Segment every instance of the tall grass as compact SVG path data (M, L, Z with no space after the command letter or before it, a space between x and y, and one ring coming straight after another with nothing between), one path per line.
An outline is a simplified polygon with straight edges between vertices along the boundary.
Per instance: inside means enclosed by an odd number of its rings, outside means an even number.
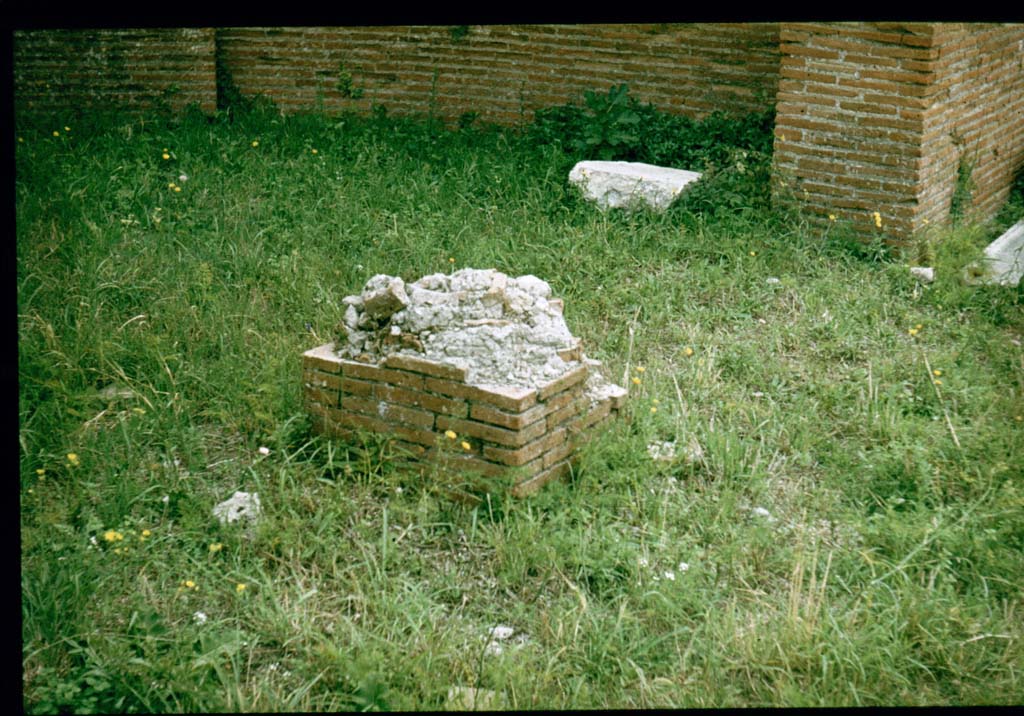
M766 158L751 150L752 167L713 167L730 194L729 207L710 211L705 190L666 213L598 213L566 186L574 149L531 132L466 127L454 132L417 120L315 115L286 117L261 108L231 115L23 122L17 127L16 176L23 669L26 707L30 712L443 709L453 685L494 691L508 709L1018 703L1022 699L1021 580L1024 570L1024 326L1020 289L962 286L951 271L920 287L899 260L869 261L841 238L766 207L758 180ZM451 503L426 481L400 470L375 435L350 443L313 436L301 407L300 353L331 338L344 298L376 273L416 277L467 266L542 276L565 301L568 325L612 376L632 387L629 413L587 446L572 478L523 501L496 494L475 509ZM217 524L210 509L237 489L260 493L265 515L252 532ZM654 440L701 447L694 459L652 460L646 447ZM498 655L488 650L487 630L502 623L517 630Z

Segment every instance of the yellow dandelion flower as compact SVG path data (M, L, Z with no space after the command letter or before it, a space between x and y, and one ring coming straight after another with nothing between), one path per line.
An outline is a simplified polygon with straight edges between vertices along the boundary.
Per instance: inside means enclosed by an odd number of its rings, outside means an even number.
M1024 416L1020 415L1015 416L1015 418L1016 421L1020 422L1024 421Z
M635 376L632 378L632 382L637 385L641 384L641 380L639 377Z
M123 540L123 535L119 532L115 530L107 530L103 535L104 540L108 542L112 542L119 541Z
M829 214L828 217L829 221L835 222L836 220L836 215L834 214Z
M40 477L43 477L45 474L45 469L40 468L36 470L36 474Z
M66 132L70 132L71 130L72 129L68 126L64 126L65 133Z
M237 583L235 588L236 592L237 593L241 594L243 592L247 589L247 585L243 583Z
M472 449L472 447L470 443L466 441L461 441L461 446L464 450L468 451Z
M80 465L80 460L76 453L67 453L67 458L69 465L76 466Z
M942 385L942 381L940 379L936 379L933 381L935 385L940 386Z
M923 328L923 324L918 323L918 324L914 325L917 330L921 330Z
M169 160L171 158L169 153L165 150L162 154L162 158L165 160Z
M59 137L59 131L54 130L53 132L53 136L55 137Z
M637 365L635 369L637 373L642 373L646 370L644 366Z
M876 211L872 214L874 221L877 228L882 228L882 220L880 212Z
M315 155L318 154L318 150L314 148L312 150L311 148L311 153Z
M933 375L937 377L942 375L942 370L938 369L935 369L932 371Z
M916 336L919 331L920 330L915 328L911 328L908 330L908 334L912 336Z
M660 404L660 400L656 398L655 397L652 401L652 402L654 405L658 405Z
M259 141L257 140L253 140L251 144L252 148L253 146L254 148L259 146Z
M173 190L176 192L180 192L182 191L181 187L176 185Z
M174 189L176 185L175 184L174 182L169 182L168 185L168 189Z
M456 432L452 430L448 429L450 430L446 430L445 435L448 439L453 440L454 440L458 437Z
M453 257L449 257L448 261L449 263L453 263L455 262L455 258Z
M192 580L184 580L182 583L183 586L189 589L197 589L198 585Z
M755 251L751 251L750 250L749 255L753 257L756 256L756 252Z
M122 550L120 549L122 548L116 548L112 551L116 554L120 554Z
M692 348L688 346L684 348L684 354L688 357L693 355L694 351Z
M146 539L152 535L152 532L148 529L143 529L140 535L140 541Z
M24 138L19 136L17 141L20 143L24 143Z
M657 412L658 410L658 408L654 406L653 405L650 409L650 412L653 414Z
M211 543L208 548L210 553L215 553L223 549L223 543Z

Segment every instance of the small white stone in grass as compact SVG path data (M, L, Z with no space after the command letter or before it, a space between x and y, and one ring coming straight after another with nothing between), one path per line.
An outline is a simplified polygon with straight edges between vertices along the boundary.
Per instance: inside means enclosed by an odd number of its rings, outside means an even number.
M258 518L261 511L261 506L258 493L248 493L237 490L230 498L214 507L213 514L221 523L232 523L241 519L254 520Z
M676 456L676 446L675 442L669 441L657 441L648 444L647 451L652 460L659 461L672 461Z
M264 446L262 446L258 448L259 455L260 454L264 456L268 456L270 453L270 449Z
M919 267L915 266L910 268L910 272L913 277L924 283L930 283L934 281L934 268L928 267Z
M769 522L774 522L775 519L768 510L762 507L755 507L750 511L755 515L763 518Z
M490 631L490 635L492 639L503 640L507 639L515 633L514 628L506 626L500 625L492 628Z
M503 695L491 690L468 687L453 686L449 690L447 696L446 710L453 711L484 711L500 709L504 704Z

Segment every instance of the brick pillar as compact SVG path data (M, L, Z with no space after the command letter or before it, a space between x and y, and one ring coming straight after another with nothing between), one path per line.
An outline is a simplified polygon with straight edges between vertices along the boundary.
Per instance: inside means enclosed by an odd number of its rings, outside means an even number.
M831 216L850 222L860 236L882 235L890 242L902 244L927 224L938 225L948 222L961 159L972 162L974 219L988 218L999 208L1024 161L1024 25L917 23L792 23L780 27L780 74L774 152L774 194L778 201L798 204L813 223L828 225ZM883 226L876 227L876 210Z
M849 222L866 236L878 230L873 212L878 212L887 239L907 239L914 230L918 212L924 118L933 90L933 65L937 52L933 42L933 25L918 23L820 23L812 24L783 24L780 30L781 56L774 152L775 194L778 200L796 202L816 224L828 224L830 215Z

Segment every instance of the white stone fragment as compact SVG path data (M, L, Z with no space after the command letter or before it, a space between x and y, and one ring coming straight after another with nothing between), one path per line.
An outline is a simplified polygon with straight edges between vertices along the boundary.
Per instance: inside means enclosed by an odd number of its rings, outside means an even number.
M491 690L470 687L454 686L449 688L445 708L449 711L486 711L499 710L504 704L503 695Z
M502 625L494 627L489 632L491 639L504 640L512 636L515 632L514 628Z
M676 446L675 442L669 441L655 441L647 445L647 451L652 460L669 462L675 459L676 455Z
M1017 286L1024 275L1024 219L1014 225L986 247L984 252L983 282L988 283L1009 286Z
M767 509L762 507L755 507L750 511L756 516L762 518L769 522L773 522L776 520Z
M406 293L404 283L401 278L379 274L368 280L361 295L364 311L375 319L387 317L409 304L409 299Z
M913 277L924 283L932 283L934 280L934 268L930 267L923 267L915 266L910 268L910 272Z
M701 173L636 162L608 161L582 161L575 165L569 175L569 182L579 187L587 199L595 202L602 210L610 208L635 208L645 205L659 211L665 210L687 186L701 177Z
M248 493L240 491L236 491L231 498L220 503L213 508L213 514L222 524L235 522L241 520L254 521L260 516L261 508L258 493Z

